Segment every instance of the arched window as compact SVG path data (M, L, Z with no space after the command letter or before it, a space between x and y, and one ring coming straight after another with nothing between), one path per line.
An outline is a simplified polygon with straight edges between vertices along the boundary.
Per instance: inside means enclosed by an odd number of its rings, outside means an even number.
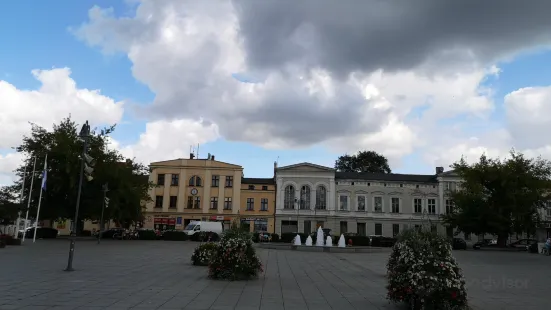
M325 210L327 207L327 192L326 188L322 185L320 185L317 187L316 194L316 209Z
M305 185L301 187L300 196L300 209L310 209L310 195L311 191L309 186Z
M189 186L202 186L202 179L198 176L192 176L189 180Z
M294 209L295 195L295 190L293 186L291 185L289 185L285 187L284 207L284 209Z

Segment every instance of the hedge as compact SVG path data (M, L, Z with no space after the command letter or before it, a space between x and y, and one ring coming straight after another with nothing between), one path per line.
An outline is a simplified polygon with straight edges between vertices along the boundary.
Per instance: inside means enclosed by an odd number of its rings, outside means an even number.
M186 232L180 231L165 231L162 236L164 240L171 241L184 241L189 239L189 237Z
M210 241L211 242L216 242L220 240L220 238L218 234L213 232L198 232L189 237L190 240L193 241L202 242L206 242Z
M157 240L158 238L156 232L152 230L139 230L138 233L138 239L141 240Z

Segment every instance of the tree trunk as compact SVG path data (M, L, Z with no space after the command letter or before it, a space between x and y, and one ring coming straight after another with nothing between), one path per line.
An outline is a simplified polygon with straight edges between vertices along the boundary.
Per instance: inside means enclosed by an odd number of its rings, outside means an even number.
M501 247L505 247L507 244L508 234L498 234L497 245Z

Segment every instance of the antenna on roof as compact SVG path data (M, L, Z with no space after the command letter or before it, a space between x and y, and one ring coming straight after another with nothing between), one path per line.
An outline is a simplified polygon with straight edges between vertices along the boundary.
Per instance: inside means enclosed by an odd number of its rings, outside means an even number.
M197 149L196 158L199 159L199 146L200 146L198 142Z

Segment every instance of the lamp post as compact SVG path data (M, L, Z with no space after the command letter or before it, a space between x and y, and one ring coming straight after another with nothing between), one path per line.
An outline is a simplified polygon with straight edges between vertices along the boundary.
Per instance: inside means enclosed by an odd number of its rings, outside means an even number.
M100 229L97 243L100 244L101 239L104 228L104 211L106 207L108 207L109 198L106 197L108 190L108 185L107 183L103 185L102 188L104 195L103 194L102 210L100 220Z
M72 229L71 233L69 254L67 268L63 271L74 271L72 264L73 262L74 253L76 238L78 219L80 203L80 199L82 188L83 179L85 170L86 160L93 166L93 159L87 155L87 151L88 143L90 132L90 127L87 120L86 123L83 125L79 134L79 138L83 141L83 148L81 160L80 174L79 181L77 198L76 205L75 215ZM88 174L89 180L91 180L91 176L89 176L91 172L90 170Z

